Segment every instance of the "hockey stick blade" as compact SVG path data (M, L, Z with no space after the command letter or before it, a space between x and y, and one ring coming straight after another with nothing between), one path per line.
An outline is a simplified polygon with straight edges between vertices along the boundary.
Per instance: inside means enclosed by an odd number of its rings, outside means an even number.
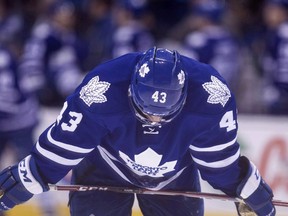
M141 194L156 195L177 196L185 196L195 198L209 199L213 199L225 201L239 202L243 202L244 201L240 199L235 197L230 197L224 194L219 194L203 192L181 191L158 190L157 191L140 188L128 188L124 187L104 186L97 186L75 185L55 185L51 184L49 185L50 191L94 191L92 190L101 191L105 191L121 193L130 193ZM279 200L272 200L273 204L276 206L288 207L288 202L283 201Z

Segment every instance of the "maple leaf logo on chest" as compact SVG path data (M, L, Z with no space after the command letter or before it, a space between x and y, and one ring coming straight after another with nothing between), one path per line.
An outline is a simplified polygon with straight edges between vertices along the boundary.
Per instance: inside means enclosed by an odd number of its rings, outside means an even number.
M202 85L205 90L209 93L209 98L208 96L207 102L213 104L217 104L219 103L224 107L227 102L231 96L230 90L229 90L227 86L216 77L215 76L211 76L211 81L213 82L207 82Z
M151 148L147 148L147 149L139 154L135 155L132 159L127 155L119 150L119 155L130 169L135 173L140 176L144 176L146 175L152 177L162 177L167 173L173 171L175 166L177 162L177 160L171 161L167 161L161 165L160 164L161 161L163 156L157 153L152 149Z
M94 103L103 103L107 101L107 99L105 95L104 94L109 88L110 87L110 83L103 81L99 81L99 76L96 76L90 80L87 85L83 86L80 92L80 97L89 107Z

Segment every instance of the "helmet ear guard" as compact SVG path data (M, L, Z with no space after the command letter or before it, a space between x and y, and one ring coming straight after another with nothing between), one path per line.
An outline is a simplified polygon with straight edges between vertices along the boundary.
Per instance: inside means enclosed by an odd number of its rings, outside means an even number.
M144 123L156 124L147 119L147 115L160 116L162 119L160 123L169 122L179 114L184 105L187 94L187 76L182 67L179 53L175 50L173 51L166 49L154 47L146 51L143 56L137 64L134 71L129 89L129 97L137 118Z

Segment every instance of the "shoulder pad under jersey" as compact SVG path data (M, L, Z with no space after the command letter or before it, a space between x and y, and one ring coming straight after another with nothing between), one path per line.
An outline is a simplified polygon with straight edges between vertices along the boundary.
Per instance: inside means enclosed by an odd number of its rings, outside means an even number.
M184 70L187 71L188 77L188 93L186 103L184 109L189 112L192 112L196 114L211 115L219 114L224 112L228 109L236 109L235 99L226 82L223 78L214 68L209 65L195 61L195 60L182 56L182 61L184 66Z
M140 56L140 53L130 53L106 62L96 67L90 72L86 76L83 81L73 94L73 98L82 106L87 109L91 112L104 113L116 113L129 111L130 107L128 97L128 90L130 83L132 74L134 70L136 64Z

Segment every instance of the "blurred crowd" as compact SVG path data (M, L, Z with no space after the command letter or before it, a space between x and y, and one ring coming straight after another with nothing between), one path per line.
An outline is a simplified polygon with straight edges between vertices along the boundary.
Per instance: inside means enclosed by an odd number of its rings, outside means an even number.
M19 85L19 89L26 95L36 94L37 98L41 104L51 106L61 106L64 99L77 85L85 73L102 62L129 52L145 50L155 45L178 50L181 53L213 66L226 78L236 95L240 113L272 114L279 115L288 113L287 89L288 75L286 63L288 56L286 49L286 26L288 6L288 0L260 0L256 1L240 0L113 0L0 0L0 43L2 47L2 52L8 52L16 67Z
M87 72L100 63L129 52L142 51L154 46L176 49L182 54L213 66L224 76L237 97L239 114L288 115L288 0L176 0L12 0L0 0L0 155L4 150L7 144L14 146L18 160L27 155L34 142L33 133L38 121L39 107L46 106L61 107L67 95L71 93L80 82Z

